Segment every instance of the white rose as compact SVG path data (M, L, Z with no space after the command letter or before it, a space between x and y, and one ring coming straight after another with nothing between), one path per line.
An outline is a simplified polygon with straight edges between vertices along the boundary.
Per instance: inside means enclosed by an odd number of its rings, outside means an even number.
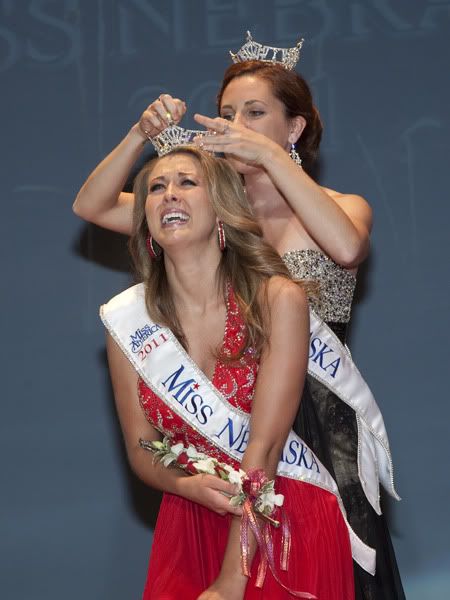
M221 465L224 471L225 470L228 474L228 479L230 483L238 485L239 489L240 492L242 488L242 480L244 475L245 477L245 472L241 470L237 471L233 469L230 465L224 464L225 465Z
M194 446L190 444L186 450L186 453L189 458L195 458L200 459L209 458L205 454L198 452Z
M171 446L170 450L177 458L182 451L183 453L184 447L183 443L180 442L176 444L172 446Z
M161 460L162 464L166 467L167 467L171 464L176 461L176 457L174 454L170 453L168 454L166 454Z
M258 497L258 506L260 511L263 512L267 509L270 509L270 511L276 506L282 506L284 502L284 495L280 494L275 494L272 490L267 492L263 493Z
M215 467L215 460L212 458L205 458L207 459L202 459L194 463L193 464L194 468L199 472L202 473L206 473L214 475L216 474Z

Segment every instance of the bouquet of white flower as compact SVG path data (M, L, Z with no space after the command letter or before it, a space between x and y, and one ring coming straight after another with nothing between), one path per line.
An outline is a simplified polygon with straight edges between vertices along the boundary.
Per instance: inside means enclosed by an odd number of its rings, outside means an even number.
M284 502L284 496L274 492L274 480L269 481L262 469L251 469L247 473L241 469L235 470L229 465L198 451L194 446L190 445L186 447L181 442L172 444L170 438L164 437L163 441L147 441L140 438L139 443L142 448L153 453L155 459L160 460L165 467L175 466L193 475L203 473L217 476L236 485L238 493L230 498L230 503L234 506L242 506L241 532L240 536L242 573L250 578L249 548L249 529L253 532L261 553L261 558L255 583L256 587L262 588L267 568L269 568L277 581L282 587L296 597L314 600L318 600L315 596L306 592L293 591L281 581L276 571L273 543L270 531L270 525L278 527L282 524L282 534L280 564L281 570L287 571L290 551L291 537L287 518L283 518L282 522L271 517L275 507L281 507ZM256 518L257 513L266 523L261 527Z
M196 450L194 446L190 445L186 447L180 442L172 445L170 438L166 437L161 441L148 441L140 439L139 442L141 447L152 452L156 459L160 460L165 467L172 465L176 466L191 474L205 473L218 476L222 479L237 485L238 493L230 498L230 503L234 506L242 506L249 497L252 502L253 508L275 526L279 527L279 522L269 517L276 506L281 507L285 497L281 494L276 494L274 490L274 481L263 480L256 493L252 493L252 486L246 472L240 469L236 470L227 464Z

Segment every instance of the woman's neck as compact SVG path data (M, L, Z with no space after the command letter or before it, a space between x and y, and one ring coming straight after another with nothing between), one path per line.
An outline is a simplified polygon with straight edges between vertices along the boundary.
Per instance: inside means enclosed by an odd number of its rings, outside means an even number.
M176 255L165 253L164 258L168 283L178 314L183 312L205 314L211 306L217 306L218 302L223 302L223 296L219 288L217 275L220 258L220 250L218 256L215 251L200 254L185 251Z
M283 217L289 217L292 213L292 209L290 208L283 195L279 192L266 172L261 170L256 173L249 174L244 177L245 181L245 186L247 197L253 209L256 218L261 219Z

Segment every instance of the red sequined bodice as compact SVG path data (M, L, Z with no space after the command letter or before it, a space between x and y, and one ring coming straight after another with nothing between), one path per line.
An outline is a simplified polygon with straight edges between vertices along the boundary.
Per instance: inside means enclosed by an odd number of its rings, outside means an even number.
M174 442L181 442L186 446L191 444L200 451L230 464L234 462L228 457L223 455L216 446L211 445L202 435L186 423L176 414L140 379L138 383L139 399L146 418L153 426L164 434L172 438ZM230 404L245 412L250 412L258 366L253 350L249 350L237 361L230 363L225 363L220 360L217 361L212 382L215 387ZM236 352L242 345L245 333L245 326L234 295L231 288L228 293L226 322L222 350L224 355L229 356Z

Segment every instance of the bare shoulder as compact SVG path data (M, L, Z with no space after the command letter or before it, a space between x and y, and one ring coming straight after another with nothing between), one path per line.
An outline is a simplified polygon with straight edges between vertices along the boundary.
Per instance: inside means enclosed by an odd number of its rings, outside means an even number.
M268 301L271 312L275 312L278 314L284 314L288 315L292 314L307 311L308 307L308 303L306 293L301 285L281 276L272 276L268 282L267 287L267 293Z
M369 203L363 196L356 194L342 193L332 189L324 187L322 187L323 191L327 193L350 218L356 219L364 223L370 231L372 223L372 210Z
M338 202L346 202L348 201L360 203L370 206L369 205L368 201L362 196L358 194L348 193L343 193L333 189L322 186L322 190L328 194L334 200Z
M137 374L126 356L107 329L105 333L106 337L106 346L108 361L112 377L117 373L119 373L124 377L133 381L137 380Z
M298 360L307 344L309 333L309 315L307 295L302 286L284 277L274 276L267 283L267 295L269 315L270 341L266 349L272 359L276 355L282 362L286 366L293 355L295 358L296 369L298 369Z

